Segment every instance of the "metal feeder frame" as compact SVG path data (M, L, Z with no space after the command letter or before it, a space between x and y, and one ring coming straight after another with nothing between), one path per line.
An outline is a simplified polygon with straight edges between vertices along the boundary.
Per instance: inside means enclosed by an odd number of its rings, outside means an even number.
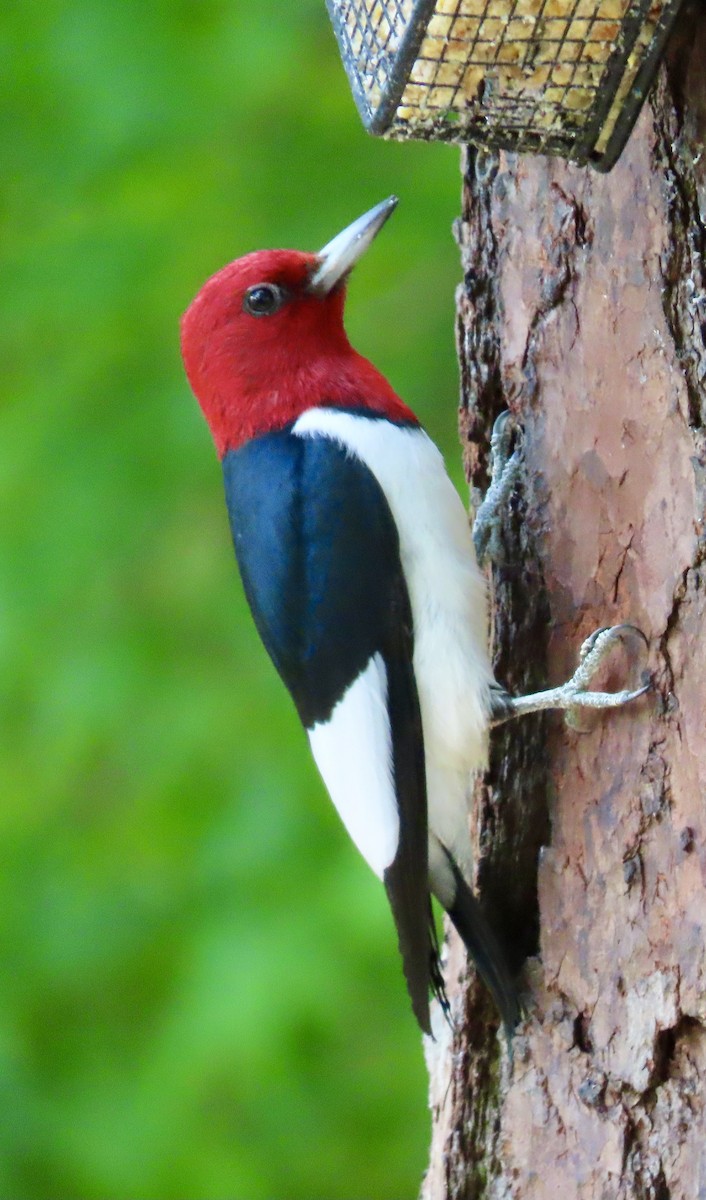
M449 18L482 27L498 11L492 0L485 0L484 14L469 13L465 0L457 0L450 10L447 0L326 0L353 95L367 131L390 138L471 142L485 148L558 155L606 173L615 164L627 141L654 78L659 60L682 0L630 0L623 15L609 19L620 27L596 83L564 85L564 99L576 86L594 94L590 109L578 113L562 108L561 101L549 103L550 123L540 121L536 114L544 92L561 90L553 84L558 68L582 65L583 48L571 60L562 56L562 48L580 39L566 37L572 21L585 24L586 0L571 0L563 17L565 34L556 41L557 61L541 58L548 77L548 87L515 87L516 95L502 94L497 87L504 65L500 48L504 43L502 33L494 39L468 38L468 57L461 67L457 50L458 78L448 103L432 106L419 103L417 116L409 115L415 104L401 105L407 88L453 90L440 84L439 68L446 65L446 46L438 59L419 58L432 18ZM526 57L519 68L531 72L534 64L526 65L533 45L543 39L543 24L557 17L550 0L541 0L531 18L520 0L508 0L508 12L499 24L509 30L513 19L536 22L536 36L523 38ZM483 76L476 97L465 98L462 85L463 72L474 65L473 52L479 44L488 48L476 64ZM434 77L424 83L411 76L419 61L437 68ZM393 34L404 28L395 47ZM354 50L352 34L360 45ZM596 15L601 1L595 0Z

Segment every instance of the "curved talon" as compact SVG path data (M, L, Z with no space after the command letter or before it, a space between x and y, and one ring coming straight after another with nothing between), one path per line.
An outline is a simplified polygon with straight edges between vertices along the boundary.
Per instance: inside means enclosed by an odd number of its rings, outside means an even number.
M507 424L511 417L510 409L505 409L497 416L494 422L491 433L491 441L498 441L504 436Z
M571 700L565 707L569 710L576 707L593 708L619 707L636 699L645 694L651 688L651 679L637 690L625 690L617 692L576 691Z
M642 641L645 647L649 647L649 640L642 630L637 626L629 622L623 622L617 625L609 627L605 627L606 630L620 635L624 632L637 635Z
M495 420L491 431L490 446L492 473L494 478L499 478L502 474L512 456L509 453L509 447L513 435L521 436L522 428L510 410L506 409L501 412ZM515 451L520 448L518 444Z

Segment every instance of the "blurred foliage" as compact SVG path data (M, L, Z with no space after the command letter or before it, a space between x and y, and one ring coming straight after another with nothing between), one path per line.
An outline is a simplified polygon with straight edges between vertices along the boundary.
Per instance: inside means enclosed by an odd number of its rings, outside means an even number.
M452 292L460 271L449 227L457 209L458 167L453 148L379 143L363 133L321 0L152 0L7 1L0 16L2 271L0 346L5 387L0 414L0 714L0 941L0 1199L14 1200L394 1200L416 1194L427 1151L426 1077L383 890L349 844L324 794L287 697L257 641L237 581L216 461L208 434L183 377L178 352L178 316L206 276L234 256L264 245L317 248L353 217L394 190L403 203L350 286L349 328L353 341L390 377L452 459L456 458Z

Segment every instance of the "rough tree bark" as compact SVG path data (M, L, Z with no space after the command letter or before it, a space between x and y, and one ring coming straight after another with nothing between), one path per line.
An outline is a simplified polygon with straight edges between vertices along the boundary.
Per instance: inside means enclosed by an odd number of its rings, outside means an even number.
M458 321L463 397L461 424L470 481L483 487L487 439L494 415L508 406L524 425L525 477L506 527L507 559L494 573L496 671L513 692L570 675L581 640L597 626L630 620L649 637L654 693L621 712L581 717L578 729L557 718L526 718L494 738L490 773L477 789L474 823L479 887L492 918L524 967L529 1012L515 1039L514 1064L504 1056L489 1002L452 938L447 966L457 1027L429 1048L434 1136L424 1199L696 1200L706 1195L706 527L706 9L695 4L684 12L659 79L623 157L608 177L546 159L465 154L463 215L458 230L465 276ZM601 683L620 687L631 660L619 656Z

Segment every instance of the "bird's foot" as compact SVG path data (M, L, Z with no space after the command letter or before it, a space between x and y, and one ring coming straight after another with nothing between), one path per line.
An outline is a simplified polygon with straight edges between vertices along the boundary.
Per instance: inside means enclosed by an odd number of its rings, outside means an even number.
M494 697L491 718L491 726L496 726L516 717L530 713L550 709L574 710L580 708L607 708L620 706L638 698L647 692L651 686L649 678L643 673L642 686L633 690L627 689L615 692L588 691L591 679L612 648L616 640L636 634L647 646L647 640L642 632L633 625L622 624L613 627L600 629L591 634L582 645L579 655L579 664L571 679L559 687L521 697L513 697L503 692Z
M502 554L500 546L500 536L502 524L501 512L507 503L520 471L521 459L521 445L519 437L511 454L510 449L514 434L521 435L521 428L516 423L507 409L497 417L492 430L490 448L491 481L485 496L476 513L473 528L473 537L478 563L482 564L488 556L492 561L500 561Z

